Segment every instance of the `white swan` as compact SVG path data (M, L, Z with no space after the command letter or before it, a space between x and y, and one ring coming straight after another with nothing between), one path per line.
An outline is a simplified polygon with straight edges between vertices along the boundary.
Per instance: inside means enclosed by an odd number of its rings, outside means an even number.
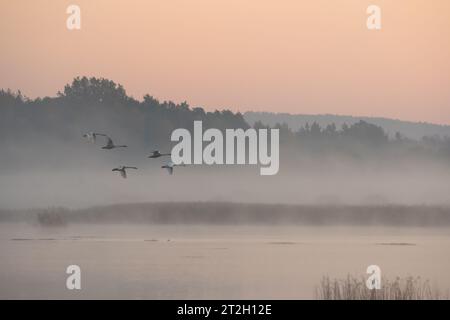
M171 162L166 163L168 164L162 166L161 168L163 168L167 170L170 175L172 175L173 174L173 170L175 166L187 166L184 164L180 164L178 165Z
M171 154L169 153L162 154L157 150L151 152L153 153L149 156L147 157L150 158L158 158L164 156L171 156Z
M124 145L115 145L110 137L107 137L107 144L103 147L101 148L104 149L109 149L107 150L111 149L118 148L124 148L128 146Z
M133 169L137 170L139 168L135 167L125 166L120 166L120 167L112 169L112 171L119 171L121 175L123 178L127 178L127 175L126 170L129 169Z

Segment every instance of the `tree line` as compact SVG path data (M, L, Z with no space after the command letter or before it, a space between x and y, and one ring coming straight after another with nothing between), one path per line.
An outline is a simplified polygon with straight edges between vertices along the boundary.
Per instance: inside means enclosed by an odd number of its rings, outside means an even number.
M116 135L132 141L137 146L147 148L170 148L170 133L177 128L192 130L194 120L202 120L204 128L233 129L239 128L246 129L250 127L241 113L228 110L205 111L202 107L190 107L187 102L177 103L170 101L161 101L150 95L145 95L142 100L138 100L127 94L123 86L107 79L101 78L77 77L54 97L48 97L32 99L26 97L20 91L0 90L0 144L8 144L35 143L46 139L65 142L80 138L84 131L104 131L111 135ZM363 121L349 125L345 124L339 128L333 123L323 127L315 122L303 126L298 130L294 131L285 123L274 125L280 132L280 143L283 148L300 152L335 152L358 156L362 154L372 156L379 154L380 150L410 155L450 157L450 138L437 136L425 137L419 141L408 139L397 133L393 139L389 139L382 127ZM254 128L269 128L259 121L254 124Z

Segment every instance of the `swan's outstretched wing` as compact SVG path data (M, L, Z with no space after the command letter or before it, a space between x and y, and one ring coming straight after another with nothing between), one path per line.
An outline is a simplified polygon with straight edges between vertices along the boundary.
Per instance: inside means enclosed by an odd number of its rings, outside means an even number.
M96 142L97 136L105 136L106 138L106 134L99 133L93 132L89 132L83 135L83 137L85 137L89 142L94 143Z
M95 143L97 139L97 136L102 136L106 137L107 136L106 134L98 133L92 133L93 141L91 142Z
M91 133L87 133L82 136L87 139L88 142L93 143L95 142L95 136Z
M107 137L107 142L106 147L114 147L114 144L111 138L109 137Z

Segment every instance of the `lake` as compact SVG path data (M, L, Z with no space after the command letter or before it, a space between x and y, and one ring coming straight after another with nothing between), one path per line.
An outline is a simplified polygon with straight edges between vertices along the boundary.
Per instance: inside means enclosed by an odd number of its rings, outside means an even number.
M65 227L45 227L23 223L0 223L0 299L82 299L315 299L315 290L323 276L342 278L349 274L356 276L365 276L366 267L373 264L380 266L383 277L392 279L398 276L419 276L423 279L429 279L432 286L444 291L450 288L450 228L379 227L361 226L308 226L193 225L71 224ZM74 264L81 267L81 290L67 290L66 285L66 267Z

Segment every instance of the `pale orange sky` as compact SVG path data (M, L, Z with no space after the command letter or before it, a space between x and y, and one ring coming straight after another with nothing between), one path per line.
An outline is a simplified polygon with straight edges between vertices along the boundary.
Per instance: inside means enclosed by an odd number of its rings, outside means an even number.
M201 106L208 110L227 108L237 111L255 110L264 111L317 114L325 113L388 117L408 120L450 124L450 1L445 0L148 0L0 0L0 88L20 89L30 97L53 95L77 75L106 77L124 85L128 93L139 99L147 92L162 100L187 101L194 106ZM369 31L366 27L366 9L372 3L382 8L382 31ZM80 31L66 30L66 8L70 3L81 6L82 26Z

